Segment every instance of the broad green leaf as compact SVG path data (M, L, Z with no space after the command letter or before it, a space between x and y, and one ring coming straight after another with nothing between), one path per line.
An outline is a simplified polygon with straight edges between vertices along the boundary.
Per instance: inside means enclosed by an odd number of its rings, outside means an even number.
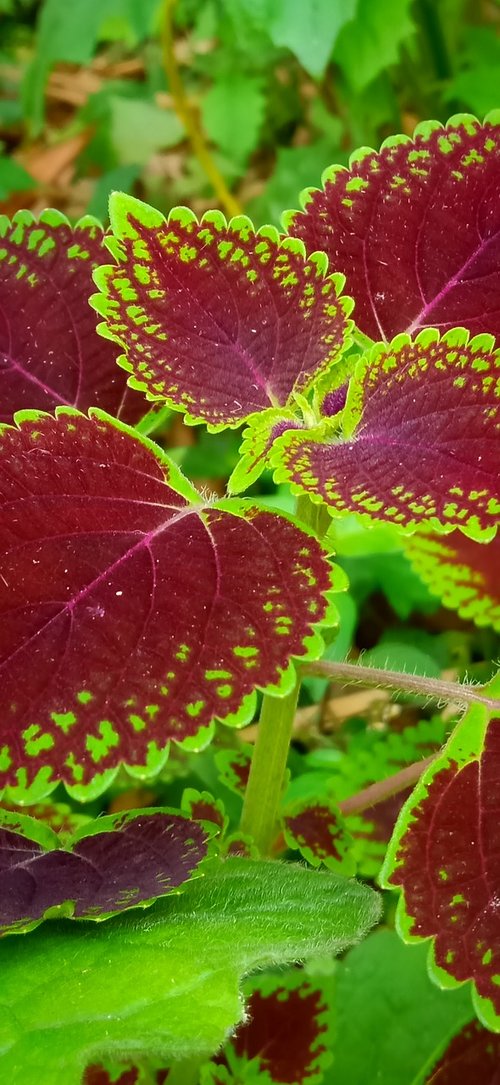
M398 907L399 927L402 937L409 942L432 939L429 961L431 974L440 986L452 988L468 980L472 981L474 1002L479 1018L489 1028L500 1032L500 932L498 920L498 887L500 876L500 824L497 814L500 804L498 764L500 755L500 710L489 713L485 706L477 704L471 707L454 731L443 751L427 769L401 812L381 874L381 884L388 888L398 886L403 890ZM491 696L499 702L500 681L497 676L488 687Z
M269 32L275 44L288 47L292 51L309 74L318 78L322 76L330 58L333 47L343 26L353 19L359 0L268 0Z
M70 839L61 840L47 825L31 817L0 809L0 932L23 932L36 926L45 918L58 915L100 920L131 907L147 905L185 882L206 855L206 833L194 820L162 810L130 811L88 822Z
M100 407L133 424L146 412L147 403L127 386L124 375L116 363L117 350L96 333L96 319L87 301L92 290L92 272L105 257L103 229L97 221L86 216L74 226L57 210L45 210L37 220L29 211L19 211L12 220L0 215L0 369L2 376L0 392L0 420L10 422L15 412L22 409L51 409L63 403L84 410L91 406Z
M109 103L110 113L110 140L116 154L117 161L122 165L145 164L156 151L174 146L186 138L183 126L173 111L164 109L150 101L125 97L111 96Z
M471 619L479 626L491 626L500 631L500 583L499 578L500 556L500 533L488 543L478 542L468 538L460 532L455 532L445 538L418 531L405 541L405 548L414 567L433 593L439 595L445 605L454 609L465 619Z
M362 91L379 73L398 62L402 43L410 39L415 30L410 11L410 0L358 0L354 17L350 19L342 29L337 39L334 49L334 59L341 68L346 80L355 91Z
M360 361L349 388L346 406L342 413L342 435L335 418L309 431L288 430L275 441L269 456L277 482L288 481L294 489L326 502L334 515L353 511L368 519L385 520L412 531L421 524L440 531L460 527L470 538L491 538L497 527L500 510L500 351L495 351L493 336L482 335L470 340L465 329L457 328L441 337L435 329L424 329L413 342L403 333L387 346L378 343Z
M337 969L335 997L336 1034L333 1044L334 1062L325 1076L324 1085L365 1085L369 1082L379 1082L384 1085L423 1085L429 1061L434 1062L452 1037L473 1015L469 994L465 988L446 994L432 984L427 974L425 949L421 947L404 947L394 932L386 929L377 932L349 952Z
M213 427L237 426L253 412L286 404L296 392L303 392L341 355L349 329L350 300L339 296L343 280L326 274L326 263L322 253L306 258L302 243L280 238L274 228L266 227L256 234L250 220L241 215L227 223L219 211L207 212L200 223L187 208L175 208L168 218L132 197L115 193L109 208L119 266L102 267L94 278L101 291L91 302L106 320L99 330L126 350L120 364L133 375L129 383L145 392L150 400L160 400L185 413L188 423L204 422Z
M416 127L413 138L393 136L385 141L379 153L363 147L352 156L349 170L335 165L323 175L323 190L310 189L303 192L304 212L287 212L285 218L289 233L302 239L308 251L319 249L327 253L331 268L346 275L346 289L355 301L355 320L361 332L375 340L388 340L402 331L412 334L425 327L438 327L442 333L459 325L464 326L474 335L486 332L500 337L500 213L497 195L500 178L500 112L492 112L482 126L475 118L464 114L452 118L444 128L437 122L426 122Z
M263 83L260 78L248 75L236 69L222 72L204 98L202 104L202 116L205 130L210 138L227 158L242 168L257 144L264 117L265 99Z
M36 187L36 183L27 171L18 163L13 159L1 153L1 144L0 146L0 201L4 201L13 193L32 190Z
M258 861L228 859L196 882L189 883L183 894L156 903L145 917L121 916L99 926L59 921L37 929L25 938L11 938L0 941L1 1003L0 1076L11 1085L80 1085L84 1067L101 1059L117 1057L139 1062L152 1056L167 1063L196 1055L210 1057L244 1015L241 977L261 967L282 964L318 953L338 952L366 933L380 915L378 895L358 883L294 866Z
M327 596L331 582L331 566L315 538L286 517L233 500L207 503L157 446L98 410L88 417L62 407L55 417L32 412L18 416L18 426L0 429L0 614L0 694L5 709L0 726L0 785L19 788L11 797L36 802L62 779L78 797L100 794L123 761L140 777L153 774L165 764L169 739L200 749L211 739L215 716L233 725L253 718L256 686L282 696L295 680L291 656L317 657L323 645L313 626L327 617Z

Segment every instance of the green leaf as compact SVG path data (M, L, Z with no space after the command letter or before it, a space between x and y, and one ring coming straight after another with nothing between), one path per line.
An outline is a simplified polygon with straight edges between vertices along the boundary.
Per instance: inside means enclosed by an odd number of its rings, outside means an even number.
M370 83L379 73L397 62L401 45L413 32L413 23L409 14L410 0L358 0L356 17L343 27L337 39L334 50L334 59L342 70L345 77L354 90L360 91Z
M337 1036L334 1045L334 1065L325 1077L325 1085L365 1085L369 1082L379 1082L384 1085L420 1085L426 1079L425 1070L430 1060L434 1061L446 1046L448 1041L473 1015L469 994L464 988L447 995L437 989L428 978L425 961L426 955L424 947L403 947L394 931L380 930L350 952L342 963L337 974L336 995Z
M184 138L184 128L173 111L168 111L149 101L111 96L110 101L111 120L110 125L110 139L120 165L141 164L147 162L156 151L174 146Z
M257 144L264 116L265 100L262 79L231 69L222 73L203 99L202 110L203 125L211 139L229 160L242 168Z
M151 1055L166 1062L211 1054L245 1013L240 988L241 977L255 970L317 953L338 952L365 933L380 916L379 897L361 884L297 867L268 862L230 859L216 864L206 877L188 885L183 895L156 903L145 918L118 917L99 927L62 921L33 932L29 937L4 939L0 944L1 997L0 1034L0 1078L11 1085L79 1085L86 1064L108 1058L140 1060Z
M311 76L319 78L323 75L340 30L355 16L357 0L342 0L342 3L329 0L271 0L269 7L270 24L269 32L275 44L288 47Z
M32 189L36 187L36 183L27 171L13 159L0 154L0 201L7 199L11 193L15 193Z

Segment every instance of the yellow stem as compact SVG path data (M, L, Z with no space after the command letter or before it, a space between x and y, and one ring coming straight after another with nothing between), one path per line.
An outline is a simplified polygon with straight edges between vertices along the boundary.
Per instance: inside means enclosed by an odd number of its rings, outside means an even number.
M193 151L206 175L213 187L219 202L229 217L242 213L242 209L238 201L230 191L212 156L199 123L197 115L190 102L184 87L175 55L173 20L173 13L177 0L164 0L164 6L162 24L162 42L164 67L175 111L185 129Z

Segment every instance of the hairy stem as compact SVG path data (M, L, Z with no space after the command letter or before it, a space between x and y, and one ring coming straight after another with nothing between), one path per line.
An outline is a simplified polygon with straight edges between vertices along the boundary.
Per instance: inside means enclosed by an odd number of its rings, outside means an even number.
M186 131L193 151L199 162L206 176L211 183L220 204L228 216L241 214L241 207L229 189L213 158L198 121L198 117L189 100L184 87L175 55L173 21L173 13L177 0L164 0L162 24L162 42L164 67L173 101L175 111Z
M262 855L269 855L276 835L276 828L290 742L300 683L297 679L291 692L283 698L264 695L257 735L244 802L241 823L241 832L251 835Z
M429 677L341 662L318 661L313 663L307 663L302 666L302 674L364 684L384 687L421 696L439 701L454 702L464 706L471 704L482 704L492 711L500 711L500 700L488 695L486 686L457 683Z
M411 764L394 774L365 788L354 795L339 803L339 808L344 815L357 814L401 792L418 781L423 772L434 759L436 755L434 754L426 758Z

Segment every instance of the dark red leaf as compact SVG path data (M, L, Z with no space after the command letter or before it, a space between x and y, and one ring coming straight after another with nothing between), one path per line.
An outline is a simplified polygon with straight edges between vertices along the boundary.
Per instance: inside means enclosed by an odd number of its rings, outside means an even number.
M492 338L484 335L470 341L466 332L458 328L439 339L438 333L430 329L420 333L414 343L402 334L389 346L378 345L361 360L351 384L342 418L343 434L339 433L335 418L308 432L288 431L275 442L270 455L278 480L291 482L298 490L320 496L336 513L350 511L376 519L388 520L407 528L426 524L435 529L459 526L472 537L493 533L500 517L500 402L496 391L500 369L500 351L492 351Z
M323 1080L323 1071L331 1063L329 1025L329 1006L320 982L305 977L301 971L290 971L279 975L260 976L250 981L247 986L249 1020L237 1032L230 1045L243 1068L246 1063L256 1059L256 1080L277 1085L312 1085ZM233 1067L234 1061L231 1055L226 1055L229 1065Z
M11 222L0 216L0 371L1 375L0 420L9 422L16 411L24 408L50 410L61 404L74 406L81 410L96 405L132 424L148 410L144 398L127 387L125 376L116 362L117 348L96 334L96 316L88 304L93 288L92 271L106 259L108 252L103 243L102 226L88 216L73 228L63 215L53 210L43 211L37 222L29 211L19 212Z
M227 787L238 795L243 795L247 786L252 755L252 748L251 744L246 744L237 749L225 749L217 751L215 758L221 781Z
M0 725L0 785L30 786L33 801L50 791L58 778L77 789L91 782L95 794L109 782L100 775L125 761L145 774L159 769L165 760L167 741L195 739L198 746L210 740L215 715L230 722L247 721L255 709L255 686L286 688L294 679L289 657L322 651L312 625L324 617L331 569L318 542L281 515L261 511L235 499L203 506L198 494L156 446L98 412L90 419L64 408L57 417L35 415L23 419L19 428L5 428L1 434L2 456L0 467L0 695L5 708Z
M384 886L402 886L400 930L408 940L433 937L434 941L431 967L441 985L451 986L473 979L477 1012L488 1026L498 1030L500 1023L500 894L500 718L488 720L486 708L476 704L458 725L443 752L426 771L400 815L381 876Z
M353 154L349 170L335 166L325 175L324 190L308 190L305 194L305 212L287 212L286 220L290 234L303 240L308 251L321 250L327 252L331 268L346 275L346 288L355 300L355 321L363 333L375 340L389 340L400 331L412 333L428 325L444 331L460 324L473 334L488 332L500 337L500 146L499 113L494 113L482 125L469 115L453 118L444 129L437 121L419 124L412 140L404 136L389 137L378 154L366 148Z
M338 298L344 279L326 274L327 262L321 253L307 259L301 241L280 238L274 227L265 227L256 234L250 220L242 215L227 223L219 211L207 212L200 223L186 207L172 209L167 222L159 212L133 198L117 193L111 199L110 214L120 266L106 266L95 277L102 294L94 296L93 303L106 320L102 330L125 350L123 365L134 377L133 384L145 391L150 399L160 399L186 412L190 420L217 426L237 425L255 411L286 404L294 392L304 391L341 353L349 327L350 299Z
M320 800L304 799L285 810L282 818L286 843L292 849L297 848L308 862L315 866L323 863L332 870L350 876L355 873L356 863L352 854L352 838L347 830L340 811L333 801L325 798Z
M454 1037L443 1055L426 1081L426 1085L500 1085L500 1037L483 1028L475 1021L464 1027L460 1033Z

